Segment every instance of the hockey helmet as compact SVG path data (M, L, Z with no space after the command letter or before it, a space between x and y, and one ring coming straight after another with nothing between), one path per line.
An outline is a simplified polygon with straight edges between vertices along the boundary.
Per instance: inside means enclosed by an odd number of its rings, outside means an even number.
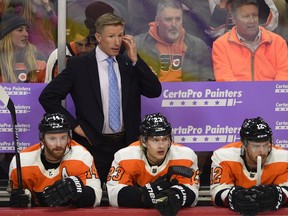
M140 125L140 134L143 136L162 136L171 135L172 129L170 124L167 120L166 117L159 113L154 113L156 114L149 114L145 116L141 124Z
M266 141L270 140L272 143L272 131L268 124L260 117L256 117L258 118L245 119L241 127L240 132L240 136L242 141L250 141L259 142Z
M41 138L42 138L44 133L52 133L69 132L70 137L71 135L71 128L69 123L64 115L60 113L47 113L49 114L44 114L44 115L39 125L40 137Z

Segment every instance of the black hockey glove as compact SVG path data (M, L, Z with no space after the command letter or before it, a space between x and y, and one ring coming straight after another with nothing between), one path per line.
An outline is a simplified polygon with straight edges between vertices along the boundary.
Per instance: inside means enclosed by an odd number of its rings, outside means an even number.
M244 187L235 186L231 188L228 194L228 200L230 209L234 210L235 212L239 212L242 214L254 215L258 212L260 211L259 199L257 197L251 190L243 188Z
M72 203L78 199L81 195L82 194L83 184L80 178L74 176L70 176L66 178L65 179L56 181L54 184L46 188L43 192L42 196L46 205L51 206L61 206L62 204L67 205Z
M143 188L142 186L143 198L143 203L144 207L149 208L153 207L156 202L155 198L157 194L161 191L165 190L169 188L173 185L177 184L179 182L175 179L174 179L171 181L166 181L166 175L165 175L158 178L153 182L147 183Z
M269 184L271 185L261 185L255 186L249 189L255 194L255 195L259 201L260 209L261 211L276 210L280 208L283 204L283 200L284 200L283 196L284 196L283 192L280 186Z
M15 189L17 190L12 190L10 197L10 206L13 207L31 207L31 192L27 189Z
M156 204L153 206L164 216L175 216L182 206L185 205L186 199L186 192L184 187L180 185L174 185L169 189L162 191L157 195L156 196Z

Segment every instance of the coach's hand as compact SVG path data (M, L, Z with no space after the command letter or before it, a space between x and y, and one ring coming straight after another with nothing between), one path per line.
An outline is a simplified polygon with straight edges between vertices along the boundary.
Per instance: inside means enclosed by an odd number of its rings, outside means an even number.
M175 179L174 179L171 181L166 181L166 175L165 175L156 179L155 181L148 183L143 187L142 186L143 198L143 203L144 207L149 208L153 207L156 202L155 198L157 194L161 191L165 190L169 188L173 185L177 184L179 182Z
M66 178L65 179L56 181L54 184L48 187L44 190L42 195L45 203L49 206L59 206L67 203L68 205L71 202L77 201L77 199L81 196L83 187L83 184L80 178L74 176L70 176Z
M31 207L31 192L27 189L15 189L17 190L12 190L10 197L10 206L13 207Z

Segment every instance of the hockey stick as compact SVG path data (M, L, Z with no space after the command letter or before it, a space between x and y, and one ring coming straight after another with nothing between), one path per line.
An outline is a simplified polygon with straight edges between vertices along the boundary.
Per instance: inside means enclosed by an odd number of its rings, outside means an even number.
M262 162L262 158L259 154L259 156L257 156L257 176L256 185L260 185L261 183L262 169L261 171Z
M192 169L188 167L184 166L178 166L174 165L176 166L170 166L168 169L166 180L166 181L170 181L170 179L172 176L173 175L180 175L184 177L191 178L193 175L194 174ZM156 202L159 203L164 202L169 198L167 196L160 198L156 199Z
M14 141L15 153L16 161L16 165L18 181L18 187L21 191L23 189L22 180L22 175L20 158L19 149L18 133L17 124L15 107L13 102L3 87L0 84L0 101L2 101L4 105L10 112L12 120L13 131Z
M184 166L180 166L180 165L178 166L174 165L176 166L171 166L168 168L167 177L167 181L170 181L171 176L174 175L179 175L190 178L193 176L193 170L191 168Z

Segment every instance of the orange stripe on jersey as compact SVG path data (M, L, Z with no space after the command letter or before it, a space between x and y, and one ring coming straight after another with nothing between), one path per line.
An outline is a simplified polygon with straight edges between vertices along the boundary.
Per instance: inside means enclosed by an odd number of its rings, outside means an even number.
M211 174L210 185L212 199L214 199L217 193L222 190L226 188L228 189L235 185L244 187L245 188L249 188L256 185L257 175L248 171L245 165L243 160L240 156L242 143L240 142L229 144L215 151L212 156ZM273 146L271 151L262 169L261 184L274 184L282 186L288 186L288 151L281 148Z
M46 170L43 165L40 158L41 152L41 144L37 144L27 148L20 152L21 165L23 182L23 187L35 192L42 192L44 188L52 184L56 181L68 176L79 176L85 185L88 176L92 177L91 174L92 172L94 178L99 178L93 161L93 158L87 150L83 146L73 141L71 143L71 149L64 157L59 167L55 169L50 169ZM12 162L12 170L10 174L10 178L13 183L12 188L18 188L16 167L15 156Z
M144 153L144 150L141 148L139 140L129 146L120 150L115 154L109 174L107 180L107 186L109 201L112 206L118 206L118 194L120 190L124 187L128 186L138 186L142 187L149 183L166 174L170 166L176 165L180 165L185 166L190 168L194 171L194 175L190 178L185 177L178 175L171 176L172 178L176 178L180 184L184 184L191 190L196 194L196 198L193 204L194 206L197 203L199 186L199 172L197 162L197 157L194 151L190 148L180 145L172 144L167 154L165 159L161 165L157 166L150 166Z

